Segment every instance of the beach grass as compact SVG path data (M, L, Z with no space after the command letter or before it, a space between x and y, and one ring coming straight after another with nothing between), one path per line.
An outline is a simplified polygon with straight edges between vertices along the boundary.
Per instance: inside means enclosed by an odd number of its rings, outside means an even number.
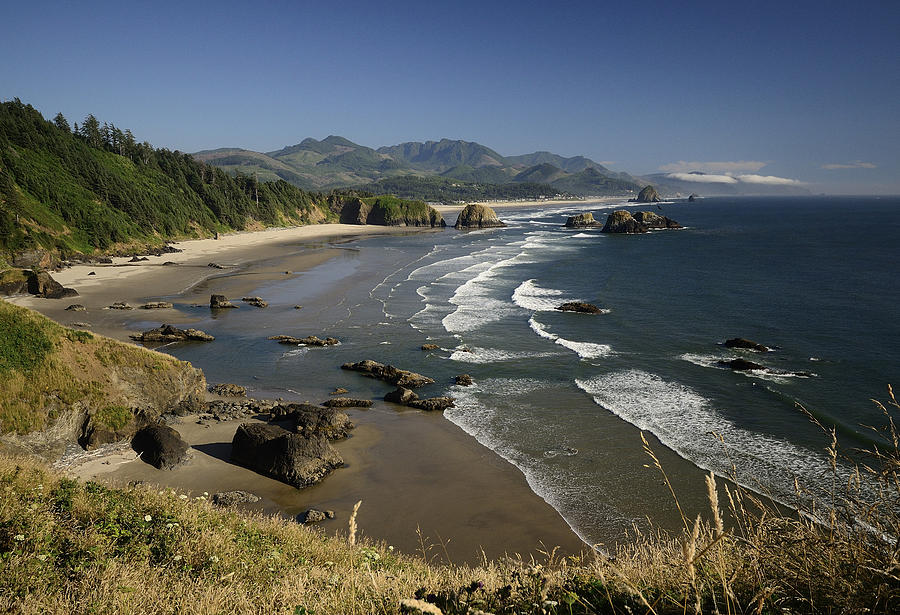
M324 614L412 612L534 614L639 613L888 613L900 610L900 441L893 419L900 407L891 391L887 403L877 402L887 418L882 447L868 451L847 482L836 482L828 501L810 501L789 511L733 483L710 475L705 481L710 510L694 519L684 517L681 532L634 531L612 552L561 558L549 547L539 558L512 556L470 567L441 563L440 546L422 537L418 554L398 554L391 546L358 536L357 528L365 528L365 504L357 504L346 531L330 537L286 519L233 512L212 506L206 494L197 498L144 484L118 490L92 482L78 482L25 458L0 457L0 610L25 613L251 613ZM833 435L827 451L837 478L837 466L847 463ZM652 467L667 482L666 474L648 443L643 443Z

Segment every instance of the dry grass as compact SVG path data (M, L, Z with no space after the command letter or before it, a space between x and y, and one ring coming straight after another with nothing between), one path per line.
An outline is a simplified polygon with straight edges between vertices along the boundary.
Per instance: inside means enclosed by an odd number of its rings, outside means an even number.
M680 534L635 532L614 554L600 554L589 560L560 558L549 548L540 561L511 558L470 567L433 565L426 538L419 557L396 555L391 547L358 539L353 528L365 524L365 506L356 505L347 536L328 537L284 519L241 515L216 509L207 502L141 486L123 491L68 480L29 460L0 458L0 610L27 613L244 613L329 614L398 613L402 599L408 612L519 614L656 613L900 613L900 555L896 539L900 534L900 442L892 417L900 408L892 393L889 402L881 405L889 425L884 434L889 446L871 452L846 483L836 484L830 502L816 502L787 513L734 483L708 476L706 482L710 513L686 522ZM828 449L835 470L848 464L833 437Z

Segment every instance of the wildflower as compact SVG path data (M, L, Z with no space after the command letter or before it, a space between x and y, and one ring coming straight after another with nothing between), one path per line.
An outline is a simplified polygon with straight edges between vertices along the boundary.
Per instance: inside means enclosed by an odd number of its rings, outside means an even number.
M25 536L22 534L18 534L14 536L14 540L16 541L21 542L25 540Z
M40 554L36 556L41 562L47 561L45 560L49 557L45 554Z
M180 555L175 555L173 559L173 560L177 562L182 560L182 556Z
M152 521L152 516L148 514L144 516L144 520L145 522L149 522Z
M209 561L213 563L217 563L219 562L219 558L215 555L214 555L209 558Z
M393 545L389 545L388 548L388 550L392 552L394 551L394 547Z
M179 499L184 500L188 499L188 496L185 494L181 494L180 496L179 494Z

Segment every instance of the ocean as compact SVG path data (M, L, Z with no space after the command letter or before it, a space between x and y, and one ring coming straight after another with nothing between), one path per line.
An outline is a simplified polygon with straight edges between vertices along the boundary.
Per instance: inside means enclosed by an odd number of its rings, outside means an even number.
M706 510L703 474L732 475L739 483L786 503L795 501L794 478L813 494L827 492L833 479L825 449L831 438L806 415L834 429L847 451L883 442L869 426L884 425L884 416L870 398L886 398L886 386L900 377L900 275L900 199L866 197L754 198L744 197L666 203L656 206L583 202L550 208L497 210L507 228L462 232L452 230L370 238L331 245L337 256L306 272L283 280L262 279L255 293L271 303L267 310L227 310L210 318L208 308L196 307L197 326L218 337L216 344L175 346L165 350L204 369L209 381L248 384L252 395L321 401L336 387L346 387L354 395L380 399L392 387L340 369L342 363L370 358L431 376L437 381L419 394L454 396L457 404L443 416L520 469L534 492L551 504L587 543L611 544L633 525L676 528L682 523L667 488L642 447L643 432L687 511ZM650 209L679 221L686 228L626 236L563 227L567 215L589 211L601 222L608 211ZM265 338L280 333L338 337L342 344L329 348L288 348ZM721 343L732 337L749 338L773 349L765 354L727 349ZM596 315L558 312L557 305L574 300L592 302L604 310ZM741 357L764 365L765 371L735 372L717 362ZM216 288L214 278L190 291L200 303ZM455 386L452 377L465 372L474 378L473 387ZM424 343L438 344L441 350L421 351Z

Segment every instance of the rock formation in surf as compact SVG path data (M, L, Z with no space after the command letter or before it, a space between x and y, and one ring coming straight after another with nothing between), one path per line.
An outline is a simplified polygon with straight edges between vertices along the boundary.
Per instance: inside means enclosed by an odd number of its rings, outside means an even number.
M616 210L608 215L606 222L601 232L606 233L613 233L634 234L647 232L647 227L635 220L629 212L624 210Z
M454 228L459 229L470 229L500 227L507 226L499 220L495 211L489 207L478 204L469 204L460 212Z

